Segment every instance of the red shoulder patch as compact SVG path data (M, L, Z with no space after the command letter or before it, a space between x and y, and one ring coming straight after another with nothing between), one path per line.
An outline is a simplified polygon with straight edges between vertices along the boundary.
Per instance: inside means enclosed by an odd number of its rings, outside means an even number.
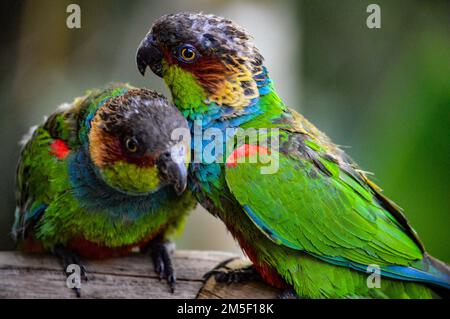
M247 158L258 154L262 155L266 155L270 154L270 152L267 147L257 146L259 145L244 144L236 149L231 153L227 159L226 163L227 167L236 167L238 162L239 157L240 158Z
M70 150L68 146L63 140L57 139L50 145L51 149L50 154L55 156L60 159L63 159L69 154Z

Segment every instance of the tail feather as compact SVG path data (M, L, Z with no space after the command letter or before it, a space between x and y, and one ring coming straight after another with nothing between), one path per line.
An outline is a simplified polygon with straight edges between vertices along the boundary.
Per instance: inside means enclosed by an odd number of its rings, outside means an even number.
M450 267L437 259L425 253L424 258L408 268L408 266L403 266L393 265L382 267L382 270L387 276L403 280L411 280L435 285L446 289L450 289Z
M381 275L390 278L401 280L419 282L436 287L440 287L450 291L450 268L448 265L425 253L423 258L410 266L393 265L381 266ZM330 257L314 255L317 258L336 265L348 267L359 271L366 272L367 270L367 265L356 263L342 258L334 257Z
M450 288L450 266L443 262L433 257L426 253L425 252L422 262L424 266L423 270L432 275L437 279L444 284L443 287Z

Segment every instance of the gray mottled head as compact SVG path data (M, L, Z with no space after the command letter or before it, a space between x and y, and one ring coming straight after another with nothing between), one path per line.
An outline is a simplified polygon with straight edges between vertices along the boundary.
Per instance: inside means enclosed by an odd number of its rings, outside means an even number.
M89 148L91 159L101 173L106 182L116 188L136 193L143 193L153 191L166 184L172 184L177 192L181 193L186 186L186 169L189 146L177 135L177 139L173 139L172 133L179 128L189 132L187 122L180 112L163 96L155 92L144 89L131 89L122 95L113 97L98 109L91 123L91 128L89 134Z
M141 148L135 153L139 154L143 152L158 152L176 143L171 138L171 133L178 128L188 128L186 121L179 111L162 95L150 90L142 89L132 89L123 95L112 99L103 107L99 109L98 114L103 130L116 136L121 139L134 138Z
M162 44L170 48L174 48L181 43L192 43L203 54L209 54L230 55L238 57L246 57L252 59L263 60L254 44L251 36L245 29L228 19L209 14L189 12L182 12L180 13L166 15L158 19L154 24L151 31L157 43Z
M157 75L162 76L171 89L184 83L175 83L172 74L180 70L192 74L205 93L206 98L219 104L226 104L230 106L240 107L251 99L258 96L257 84L254 78L262 73L263 58L254 44L250 35L240 26L228 19L209 14L189 12L164 15L156 21L150 31L142 41L137 52L137 64L140 71L143 75L148 65Z

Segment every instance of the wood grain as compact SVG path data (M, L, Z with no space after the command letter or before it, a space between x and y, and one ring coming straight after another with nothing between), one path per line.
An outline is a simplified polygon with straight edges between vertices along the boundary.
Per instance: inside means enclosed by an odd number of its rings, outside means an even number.
M153 266L149 257L139 254L133 254L129 256L98 261L88 260L84 262L88 272L88 282L82 282L81 292L83 298L180 298L184 299L201 298L274 298L279 292L259 281L234 284L217 283L213 277L208 279L204 284L202 276L222 262L236 256L232 253L208 251L191 251L177 250L173 256L173 260L177 276L177 285L175 293L171 293L165 281L159 279L153 270ZM18 252L12 251L8 252L0 252L0 298L75 298L74 292L66 286L66 278L61 266L57 259L51 255L25 254ZM241 263L248 263L248 260L240 259Z

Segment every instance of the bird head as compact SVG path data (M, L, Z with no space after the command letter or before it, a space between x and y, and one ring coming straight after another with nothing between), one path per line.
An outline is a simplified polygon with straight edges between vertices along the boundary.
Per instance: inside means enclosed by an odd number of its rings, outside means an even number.
M244 29L228 19L208 14L188 12L165 15L157 20L140 44L136 56L138 69L143 76L148 66L154 73L163 78L171 91L176 106L181 109L192 108L211 103L220 106L224 105L232 108L239 109L249 105L252 100L259 97L258 84L258 77L264 72L263 65L263 58L253 43L250 36Z
M91 128L88 135L90 156L101 178L111 187L124 193L137 195L152 193L167 185L172 185L177 193L181 194L186 187L189 146L183 139L175 140L171 137L173 131L180 128L188 130L187 122L180 113L166 98L152 91L141 89L131 89L122 95L112 98L98 108L91 122Z

